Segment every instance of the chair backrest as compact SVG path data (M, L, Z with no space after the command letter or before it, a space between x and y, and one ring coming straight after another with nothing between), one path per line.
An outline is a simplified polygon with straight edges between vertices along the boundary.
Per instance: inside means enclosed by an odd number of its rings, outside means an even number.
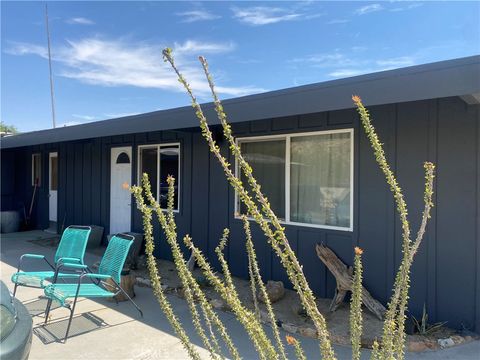
M54 258L55 264L61 258L74 258L78 259L82 265L84 262L84 257L88 240L90 236L91 231L91 227L87 226L76 226L72 225L72 226L67 227L63 233Z
M124 234L117 234L111 238L109 242L106 250L99 266L98 273L104 275L109 275L119 284L121 280L121 273L131 246L133 243L134 237L130 235Z

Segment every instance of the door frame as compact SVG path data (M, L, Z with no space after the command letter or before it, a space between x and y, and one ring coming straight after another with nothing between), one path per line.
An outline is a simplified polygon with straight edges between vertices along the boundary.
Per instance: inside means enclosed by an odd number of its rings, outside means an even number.
M133 173L133 145L125 145L123 146L112 146L109 148L110 156L110 164L108 169L109 175L108 196L108 200L109 208L108 206L109 220L108 224L109 228L109 233L111 233L112 223L112 177L112 167L119 154L123 151L127 152L130 158L130 169L129 184L132 185ZM132 196L130 193L130 212L129 216L130 222L129 230L125 231L132 231L133 220L132 203ZM115 150L120 150L114 157L113 154Z
M49 225L50 223L51 222L56 222L58 225L58 217L59 199L58 195L59 189L59 170L58 151L52 151L48 153L48 205L49 211L48 210L48 215ZM51 195L50 195L52 179L52 172L51 159L54 157L58 158L57 159L57 190L54 190L57 192L56 209L56 217L55 221L50 219L51 214L50 199Z

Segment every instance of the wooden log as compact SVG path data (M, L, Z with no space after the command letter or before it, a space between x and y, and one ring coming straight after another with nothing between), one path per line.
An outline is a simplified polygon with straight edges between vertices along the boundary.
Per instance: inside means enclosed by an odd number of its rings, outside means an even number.
M120 285L132 299L136 296L134 290L134 285L136 281L136 277L132 274L128 274L126 275L122 275L121 277L121 281ZM107 298L111 301L116 301L118 302L127 301L128 299L121 291L118 295L114 296L111 297L113 298ZM113 281L109 279L105 282L113 285Z
M352 291L353 273L352 267L347 267L336 255L331 249L322 244L316 244L316 251L318 256L329 270L335 277L337 285L334 297L330 306L332 312L336 310L343 301L347 293ZM386 310L382 304L372 297L370 293L362 285L362 302L375 316L381 320L383 320L383 316Z

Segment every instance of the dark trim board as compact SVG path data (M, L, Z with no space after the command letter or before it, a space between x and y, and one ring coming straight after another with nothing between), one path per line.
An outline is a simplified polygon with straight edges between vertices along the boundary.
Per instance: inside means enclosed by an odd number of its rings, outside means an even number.
M478 103L480 96L480 55L450 60L363 75L241 97L222 101L231 123L238 123L248 121L293 116L300 114L324 112L352 108L351 95L356 94L361 95L367 106L398 103L454 96L464 96L464 99ZM66 141L70 141L100 137L120 138L124 135L145 132L149 133L164 130L184 129L198 126L198 122L190 106L95 122L74 126L31 132L2 138L2 149ZM219 124L212 102L201 105L212 124ZM306 119L305 124L311 121Z
M425 239L414 263L409 311L419 316L425 302L431 321L448 321L450 326L480 330L480 184L480 106L468 105L458 97L443 98L373 106L369 108L379 135L385 144L386 155L404 190L412 223L412 233L416 233L423 204L423 161L430 160L437 164L435 204ZM105 233L109 234L110 148L118 146L132 146L132 179L137 180L138 145L177 142L181 143L181 211L176 215L179 240L187 233L210 258L214 266L219 267L214 252L224 228L230 227L231 236L226 253L234 276L248 277L247 261L244 249L245 243L241 221L234 217L234 195L216 159L212 157L198 128L185 130L144 132L6 149L2 149L2 209L28 203L32 195L30 158L33 152L42 152L44 176L48 176L48 152L57 150L59 158L58 226L76 224L105 226ZM311 286L319 297L332 297L335 285L334 279L321 263L314 251L315 244L322 242L331 247L345 263L351 264L354 245L365 249L365 285L373 295L384 303L388 300L400 257L401 234L394 202L375 161L356 114L352 109L293 115L233 123L234 136L243 137L349 128L354 128L354 231L340 231L287 225L287 235L302 264ZM290 287L286 274L258 227L252 224L252 231L264 279L283 280ZM44 186L39 190L33 218L37 228L48 228L48 189ZM159 228L155 225L156 256L171 260L171 254ZM136 207L132 205L132 230L142 232L142 219ZM228 154L227 143L217 136L222 152ZM213 131L220 136L220 129L215 125Z

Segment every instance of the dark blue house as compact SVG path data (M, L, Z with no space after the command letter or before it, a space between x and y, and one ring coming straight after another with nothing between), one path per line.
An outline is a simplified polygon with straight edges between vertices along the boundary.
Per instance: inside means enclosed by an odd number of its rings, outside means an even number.
M365 249L365 285L376 298L385 303L389 297L401 253L401 230L393 199L378 167L351 101L351 94L359 94L370 110L388 158L405 193L413 230L418 229L423 203L423 162L429 160L437 165L433 214L424 240L413 267L410 309L418 315L425 304L431 321L448 321L450 326L480 330L480 55L309 85L228 100L224 105L237 138L278 215L284 220L289 240L296 252L313 289L319 297L333 297L335 281L315 254L315 244L322 242L332 248L345 263L352 264L353 247L358 245ZM29 204L36 182L38 187L33 220L39 230L53 224L59 228L73 224L94 224L104 226L107 233L142 230L141 216L125 186L137 182L140 174L145 171L150 175L155 196L164 205L166 192L166 175L171 174L177 178L176 199L176 217L180 236L189 233L216 265L213 251L225 226L231 229L228 254L232 272L241 278L248 275L242 225L237 216L242 210L217 161L210 155L190 106L69 127L26 133L3 138L1 142L1 197L3 210ZM253 234L265 279L282 280L288 284L287 276L258 228L254 227ZM204 107L220 146L227 155L227 148L211 103ZM168 259L172 255L156 226L157 256Z

